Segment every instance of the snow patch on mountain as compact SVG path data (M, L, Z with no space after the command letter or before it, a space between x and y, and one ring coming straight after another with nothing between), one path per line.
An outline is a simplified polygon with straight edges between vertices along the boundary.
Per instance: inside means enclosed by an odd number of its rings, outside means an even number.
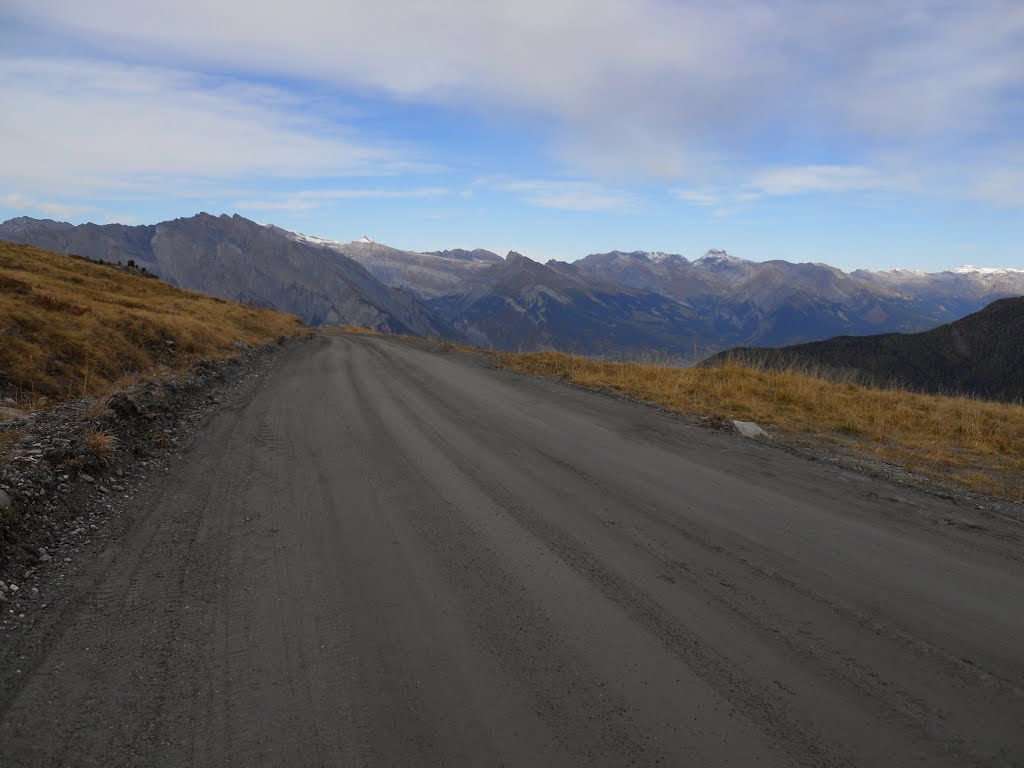
M696 260L695 264L703 266L736 265L746 263L745 260L741 259L730 254L723 250L711 249L706 252L705 255Z
M659 264L668 261L676 261L687 262L686 258L677 254L671 254L659 251L652 251L645 254L651 263Z
M1024 274L1024 269L1004 268L995 268L977 267L973 265L963 265L950 271L954 274L975 274L988 275L1011 274Z

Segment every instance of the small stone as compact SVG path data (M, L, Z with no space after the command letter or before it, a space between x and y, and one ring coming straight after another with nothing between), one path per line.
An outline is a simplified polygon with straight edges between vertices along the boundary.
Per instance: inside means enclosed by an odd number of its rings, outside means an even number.
M12 583L8 585L8 587L10 592L15 593L19 591L19 588L17 584Z
M0 510L3 510L11 506L13 502L9 496L2 490L0 490Z
M64 559L64 563L71 563L72 561L70 557L65 557Z
M733 420L732 423L737 433L745 437L752 438L769 437L768 433L763 430L760 426L753 422Z
M91 484L95 482L95 479L90 475L86 473L82 473L79 477L86 482Z
M39 593L39 589L35 587L31 587L31 592L32 596L37 596Z
M48 562L52 559L50 555L45 553L44 553L39 556L40 563L41 562Z

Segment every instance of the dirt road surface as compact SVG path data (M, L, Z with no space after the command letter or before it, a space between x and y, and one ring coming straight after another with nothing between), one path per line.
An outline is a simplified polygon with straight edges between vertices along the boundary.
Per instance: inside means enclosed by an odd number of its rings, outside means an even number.
M13 688L0 692L0 763L4 766L925 766L1024 765L1024 528L1020 521L810 460L743 438L694 427L654 409L547 381L491 370L484 360L383 337L328 336L286 352L250 401L226 406L197 437L184 458L146 493L134 524L83 570L61 619L51 623Z

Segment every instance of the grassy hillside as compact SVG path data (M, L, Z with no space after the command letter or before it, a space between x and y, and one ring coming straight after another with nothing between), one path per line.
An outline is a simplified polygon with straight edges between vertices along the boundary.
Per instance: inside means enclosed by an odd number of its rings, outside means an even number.
M23 403L43 396L56 399L103 394L116 382L160 367L184 368L197 359L222 357L232 353L235 341L256 345L298 332L302 326L296 317L271 310L250 307L174 288L160 281L76 257L56 254L33 247L0 242L0 398L12 397Z
M827 340L773 349L743 348L720 353L705 363L710 366L735 359L760 367L779 369L805 368L826 370L873 385L891 386L941 394L962 394L1013 402L1024 400L1024 297L997 300L980 311L954 322L923 333L839 337Z
M1024 406L870 388L851 383L838 383L791 371L769 370L730 362L715 368L684 368L634 363L614 363L554 352L512 354L496 353L492 357L498 367L534 375L556 376L574 384L652 402L683 415L756 421L790 444L825 444L846 455L890 463L937 480L958 483L971 489L1024 502Z

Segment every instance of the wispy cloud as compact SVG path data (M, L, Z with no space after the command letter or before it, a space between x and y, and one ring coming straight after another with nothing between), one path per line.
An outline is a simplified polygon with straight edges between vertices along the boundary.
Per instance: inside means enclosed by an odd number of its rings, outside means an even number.
M910 184L906 178L887 175L875 169L858 165L803 165L774 167L757 170L746 180L731 187L675 188L668 191L672 197L694 206L712 208L711 215L718 217L730 215L736 212L736 206L768 198L812 194L831 194L874 191L903 188Z
M572 211L592 211L629 212L637 208L641 200L637 194L611 189L601 184L590 181L533 179L496 182L491 185L494 189L518 194L528 204L540 207Z
M180 70L106 63L93 60L0 59L0 89L9 103L18 105L19 120L0 120L0 145L18 148L6 154L0 169L0 182L21 189L65 189L72 193L87 193L127 186L160 188L160 194L174 196L177 186L194 186L198 180L222 180L249 177L329 177L390 174L417 170L418 159L403 149L365 138L338 125L319 122L294 95L274 88L254 86L224 78L211 78Z
M548 117L557 153L584 173L639 173L678 179L715 153L730 153L756 139L756 146L822 135L879 147L912 146L923 139L946 147L962 137L1010 135L1019 123L1024 70L1019 64L1024 8L1017 0L978 0L968 3L921 0L895 8L886 0L822 3L817 0L783 0L773 3L722 3L715 0L619 0L595 5L588 0L522 0L516 3L466 3L462 0L398 0L385 4L296 0L283 8L279 0L253 0L241 14L235 3L213 0L161 0L146 3L12 0L10 13L119 55L325 83L405 101L492 111L495 107ZM349 31L339 46L338 30Z
M27 212L40 212L48 216L53 216L59 219L72 218L88 213L97 212L97 208L87 205L49 201L39 201L19 193L11 193L0 196L0 208L8 208Z
M756 193L773 196L802 194L817 192L844 192L882 188L888 183L877 170L857 165L847 166L841 165L806 165L770 168L756 173L747 186Z
M764 195L763 191L750 189L748 185L741 188L728 189L720 188L709 188L687 189L676 188L668 190L668 194L677 199L695 206L706 207L714 207L720 211L722 205L734 205L748 202L759 199Z
M722 193L717 191L705 189L701 190L679 189L674 189L669 191L672 196L682 201L698 206L714 206L718 205L723 201L724 197Z
M449 194L449 189L442 187L421 187L409 189L385 189L375 188L308 190L282 195L273 199L257 200L237 200L233 205L240 210L275 211L304 211L326 206L340 200L397 199L441 198Z

